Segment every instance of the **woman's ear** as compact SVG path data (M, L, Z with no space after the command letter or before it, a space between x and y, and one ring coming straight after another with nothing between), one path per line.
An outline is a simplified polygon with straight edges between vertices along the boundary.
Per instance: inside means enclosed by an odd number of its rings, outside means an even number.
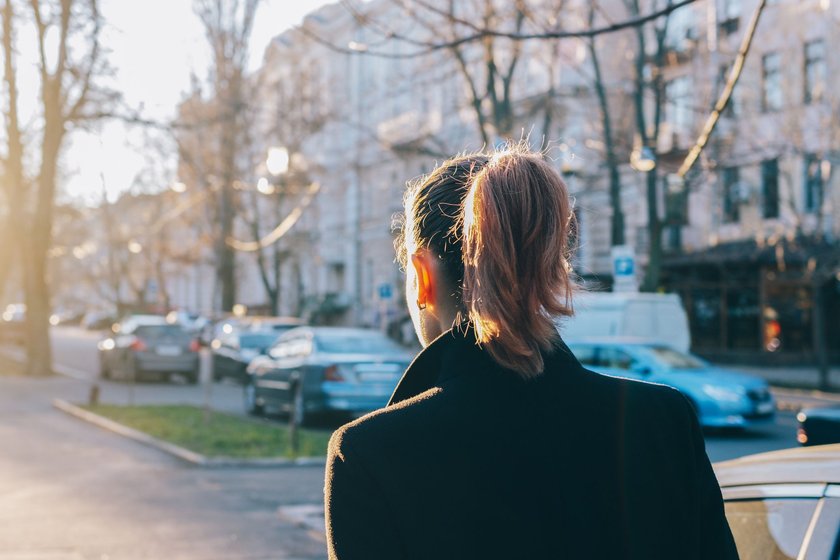
M417 305L421 310L429 306L434 307L435 301L435 293L432 269L434 265L431 261L428 252L422 252L411 254L411 262L415 272L417 280Z

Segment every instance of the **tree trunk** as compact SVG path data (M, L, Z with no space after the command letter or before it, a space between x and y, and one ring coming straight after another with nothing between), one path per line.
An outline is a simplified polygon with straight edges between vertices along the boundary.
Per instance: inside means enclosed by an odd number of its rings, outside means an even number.
M58 158L65 131L62 113L61 84L60 77L47 80L42 85L42 95L44 111L44 128L41 155L41 161L36 188L35 209L29 232L28 253L26 257L25 294L27 309L27 374L32 375L48 375L52 369L52 354L49 333L49 319L51 311L50 291L48 284L48 253L52 243L52 227L55 198Z
M658 215L657 183L658 179L656 167L646 175L647 185L648 229L649 237L649 260L646 268L642 291L649 292L655 292L659 289L662 260L662 225Z
M218 242L218 267L217 272L219 284L221 288L221 307L223 311L231 311L236 303L235 251L228 243L228 239L232 237L234 217L233 204L231 193L232 187L232 181L225 181L222 187L220 212L221 216L220 231L220 238Z
M612 214L611 221L611 246L625 245L625 238L624 216L621 202L621 182L613 138L611 118L608 101L602 75L594 38L591 38L588 43L595 81L595 88L598 100L602 123L602 132L609 177L609 189ZM590 19L590 27L592 24L592 13Z

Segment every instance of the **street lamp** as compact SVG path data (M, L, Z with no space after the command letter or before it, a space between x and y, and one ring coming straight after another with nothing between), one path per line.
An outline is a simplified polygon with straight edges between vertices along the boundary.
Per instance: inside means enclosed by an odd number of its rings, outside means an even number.
M263 177L258 180L257 185L257 189L261 194L268 195L274 194L276 190L273 184L270 183L267 178Z
M630 160L631 167L636 170L642 172L651 172L656 166L656 157L652 149L647 146L639 148L634 148L631 153Z
M289 167L289 159L290 161L288 150L284 147L272 147L269 148L266 160L266 168L272 176L278 176L287 172Z
M139 242L135 240L131 240L128 244L128 250L133 254L138 254L142 252L143 248L143 246Z

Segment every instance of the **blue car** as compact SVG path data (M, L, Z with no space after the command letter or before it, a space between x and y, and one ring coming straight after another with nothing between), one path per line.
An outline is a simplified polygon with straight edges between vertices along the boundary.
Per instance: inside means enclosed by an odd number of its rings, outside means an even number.
M245 408L248 413L258 415L269 409L294 413L296 424L305 425L313 418L330 413L338 413L349 416L360 415L385 406L413 356L378 330L331 327L298 327L284 333L266 353L253 359L248 366L244 389Z
M728 371L713 365L693 355L675 350L667 346L643 341L579 340L566 343L584 367L602 374L671 386L682 392L693 405L702 426L709 428L746 428L771 422L775 415L775 401L765 380L748 375Z

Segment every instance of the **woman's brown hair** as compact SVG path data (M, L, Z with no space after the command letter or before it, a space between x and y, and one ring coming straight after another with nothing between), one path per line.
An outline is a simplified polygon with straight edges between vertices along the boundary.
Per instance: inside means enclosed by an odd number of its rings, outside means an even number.
M407 223L404 232L418 248L427 248L441 259L450 281L460 289L455 295L461 310L475 331L477 340L500 365L528 377L541 373L544 369L543 352L549 352L559 338L553 317L572 315L571 296L574 286L568 259L572 210L567 188L559 175L542 156L529 150L526 145L518 144L494 153L459 156L445 162L424 180L410 187L405 201Z

